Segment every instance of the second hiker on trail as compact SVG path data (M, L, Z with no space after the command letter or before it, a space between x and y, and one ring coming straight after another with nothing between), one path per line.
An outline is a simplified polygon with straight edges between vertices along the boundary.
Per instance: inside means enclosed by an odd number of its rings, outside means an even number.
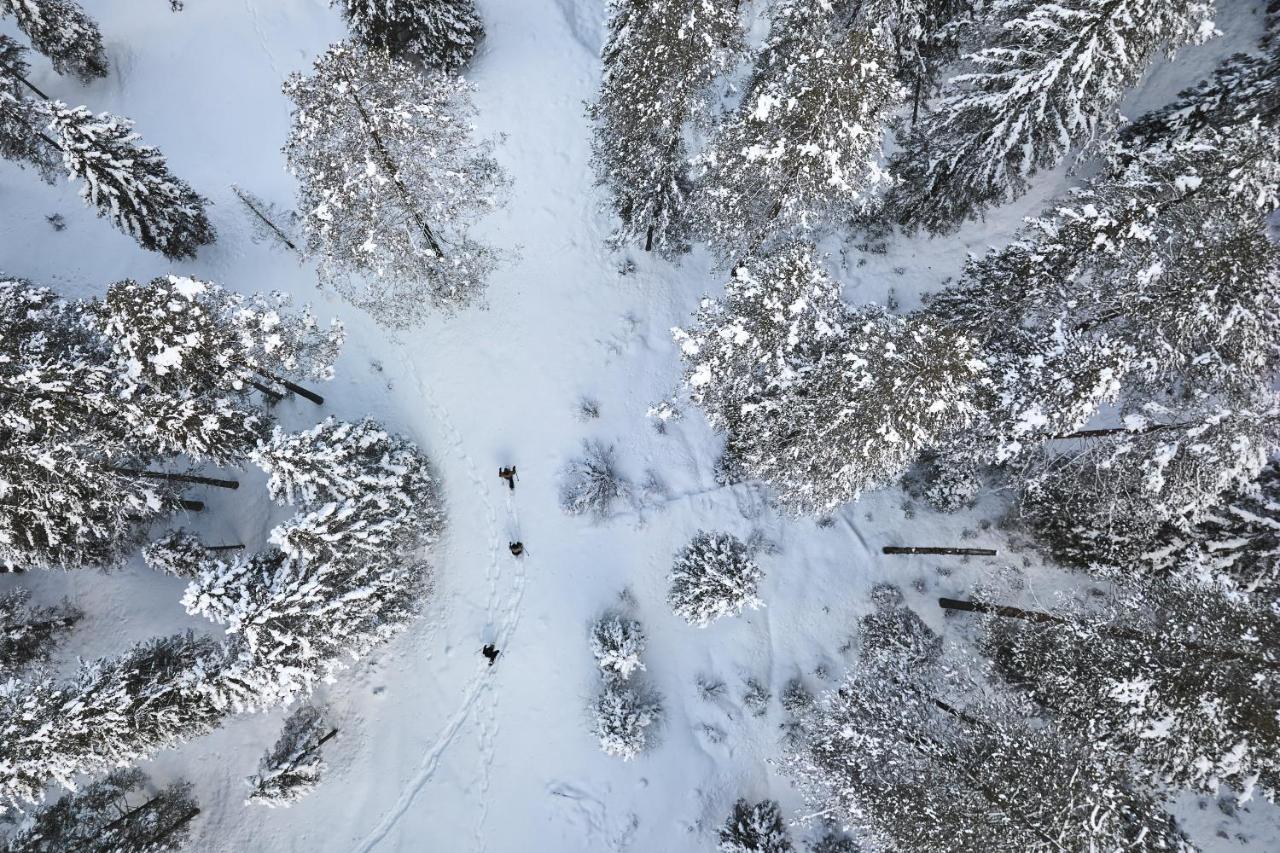
M512 466L510 467L500 467L499 473L499 477L506 481L513 492L515 488L516 472L516 466Z
M509 543L509 548L513 556L518 557L522 556L525 550L522 542L517 541Z

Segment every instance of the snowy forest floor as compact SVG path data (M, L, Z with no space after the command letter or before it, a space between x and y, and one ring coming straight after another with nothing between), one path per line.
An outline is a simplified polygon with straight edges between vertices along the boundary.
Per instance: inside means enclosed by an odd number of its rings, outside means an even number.
M708 850L734 799L777 797L791 819L803 816L799 796L770 763L779 750L780 688L797 675L816 693L857 662L847 645L876 583L893 582L936 631L962 636L963 622L944 623L935 598L962 595L998 574L1031 598L1048 595L1065 583L995 529L996 500L967 513L940 515L890 489L843 508L828 524L782 518L755 484L718 487L713 474L720 444L695 410L660 434L645 409L672 394L680 368L670 334L722 280L697 251L678 265L605 247L610 224L592 180L586 104L598 84L604 0L479 0L489 34L468 78L477 84L480 133L501 138L496 155L515 181L509 205L484 223L481 236L512 254L489 288L487 304L395 337L316 286L313 268L255 238L252 223L230 190L234 183L288 209L294 189L280 153L290 117L279 83L345 34L327 0L188 0L185 12L170 14L161 0L85 0L101 26L113 67L109 78L85 88L36 63L36 83L58 98L131 117L179 174L210 199L219 239L193 262L170 265L91 215L67 184L49 188L10 164L0 164L0 270L73 295L100 294L111 281L180 271L245 292L281 289L348 324L348 341L323 412L303 401L283 403L286 426L306 426L328 413L350 418L371 414L424 445L443 475L451 527L435 558L434 589L421 619L397 641L361 662L324 691L340 735L326 747L331 769L318 791L286 811L245 806L243 780L276 736L283 712L237 718L213 735L161 755L144 767L157 780L192 778L203 812L193 849L215 851L629 851L659 853ZM665 698L658 746L629 764L601 754L590 732L588 705L599 684L587 637L588 625L626 589L649 636L646 678ZM182 583L133 564L123 571L0 578L0 590L21 582L49 601L68 596L88 613L64 660L116 653L138 639L185 628L209 630L179 606ZM827 240L831 262L854 302L895 300L907 309L957 271L966 253L1001 241L1070 181L1060 169L1018 203L946 240L894 240L883 255ZM675 617L665 602L667 572L675 552L700 528L762 535L778 548L764 559L763 608L699 631ZM666 491L601 523L563 514L557 500L560 471L586 438L616 445L624 474L637 486L653 475ZM1209 799L1186 797L1179 810L1196 842L1212 850L1280 850L1280 813L1258 801L1234 811ZM1125 112L1160 103L1259 31L1256 5L1238 0L1221 6L1222 38L1156 65ZM210 511L186 521L215 541L261 542L276 519L259 476L245 470L240 492L203 494ZM1000 550L997 558L884 557L882 545L980 545ZM766 683L773 697L762 717L741 702L748 677ZM519 465L519 488L510 493L495 474L503 464ZM724 682L719 697L701 698L698 679ZM503 650L492 670L478 652L486 641ZM510 557L505 544L519 538L529 551L523 560ZM580 417L582 398L598 401L599 418ZM44 218L56 212L68 223L59 233Z

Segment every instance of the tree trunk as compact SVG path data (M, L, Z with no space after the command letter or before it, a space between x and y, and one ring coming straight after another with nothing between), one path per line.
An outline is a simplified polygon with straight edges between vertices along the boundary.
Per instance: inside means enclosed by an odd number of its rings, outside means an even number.
M317 405L324 405L324 398L320 395L268 371L258 369L259 373L272 381L277 383L291 392L305 398Z
M278 402L283 399L283 395L268 387L252 380L247 380L249 384L265 396L269 398L274 402Z
M232 480L191 475L156 472L124 468L113 468L113 472L124 475L170 482L179 482L210 486L233 490L238 489L239 485L238 481Z
M184 509L193 512L200 512L204 510L205 505L202 501L183 499L179 501L179 506Z
M246 207L261 221L276 234L287 247L300 255L302 251L290 240L286 234L248 199L241 191L239 187L233 186L233 192Z
M957 555L994 556L998 553L996 549L952 547L902 546L885 546L881 549L883 554L909 555Z
M356 83L344 69L340 70L349 87L349 91L360 115L366 131L374 143L386 169L403 202L431 247L438 257L444 259L445 255L433 232L411 199L399 176L399 170L382 141L359 96Z
M203 546L205 550L212 552L218 552L242 550L246 547L242 544L222 544L224 545L207 546Z
M1156 424L1136 429L1121 427L1102 428L1076 431L1071 433L1061 434L1052 436L1050 440L1064 440L1083 439L1123 434L1142 435L1168 430L1185 429L1194 425L1189 423L1177 423L1173 424Z
M986 602L957 600L943 597L938 600L942 609L995 615L1006 618L1014 618L1033 623L1069 626L1078 622L1041 611L1033 611L1006 605L994 605ZM1211 660L1241 660L1272 669L1280 669L1280 661L1236 651L1217 649L1193 642L1171 639L1172 643L1189 650L1205 654ZM1101 633L1115 638L1149 643L1158 639L1149 633L1125 628L1107 627L1100 629Z

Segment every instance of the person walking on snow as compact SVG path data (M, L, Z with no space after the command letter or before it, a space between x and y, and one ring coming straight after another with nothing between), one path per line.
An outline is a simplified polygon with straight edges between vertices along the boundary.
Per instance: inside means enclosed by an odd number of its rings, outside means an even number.
M513 492L515 488L516 473L516 469L515 465L510 467L501 467L499 471L499 477L508 482L510 488Z
M495 662L500 652L493 644L485 644L482 649L482 653L488 660L488 665L492 666Z
M524 554L525 550L522 542L517 541L509 543L509 548L513 556L518 557L522 556Z

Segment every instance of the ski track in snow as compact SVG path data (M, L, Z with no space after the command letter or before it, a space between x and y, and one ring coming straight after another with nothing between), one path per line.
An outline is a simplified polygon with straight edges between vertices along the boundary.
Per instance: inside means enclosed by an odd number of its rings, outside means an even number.
M495 675L486 661L468 683L461 703L447 721L440 734L424 754L418 770L401 791L396 803L375 828L355 850L359 853L369 853L381 843L404 815L438 768L440 761L473 710L478 710L480 719L480 743L482 754L481 791L487 793L494 754L494 740L497 730L498 698L489 681ZM517 558L513 592L498 612L500 570L498 552L499 533L497 513L487 495L488 489L481 477L474 459L466 452L461 434L442 407L435 401L421 375L409 358L402 353L401 358L407 373L413 377L423 401L444 432L452 455L462 462L475 495L482 505L488 529L489 546L486 566L488 631L492 629L496 617L501 617L502 623L493 639L500 650L514 631L523 599L524 575L522 560ZM479 849L483 849L483 828L487 814L486 797L481 797L481 815L475 832ZM478 709L480 697L487 693L490 698L484 709Z

